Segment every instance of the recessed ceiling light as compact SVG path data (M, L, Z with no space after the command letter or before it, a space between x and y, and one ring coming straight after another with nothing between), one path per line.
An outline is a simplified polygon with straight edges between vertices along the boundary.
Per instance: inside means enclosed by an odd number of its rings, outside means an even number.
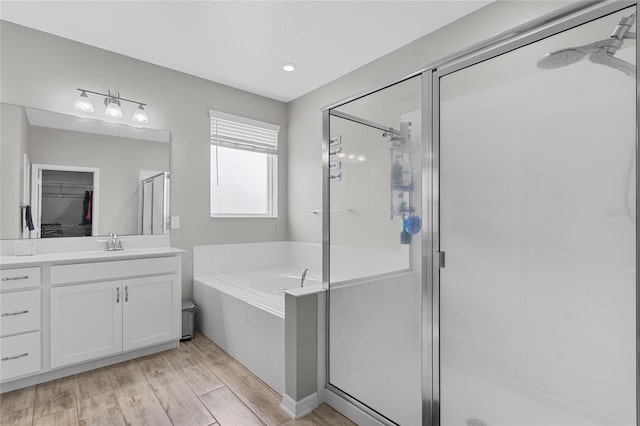
M283 65L283 70L289 72L290 72L294 71L296 67L295 64L291 63L287 63Z

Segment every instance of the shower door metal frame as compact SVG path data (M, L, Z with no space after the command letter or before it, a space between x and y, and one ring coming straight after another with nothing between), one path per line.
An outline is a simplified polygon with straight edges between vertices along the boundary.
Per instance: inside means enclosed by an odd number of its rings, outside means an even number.
M635 6L637 11L639 1L616 1L602 3L576 11L573 15L561 18L551 19L537 28L517 35L468 55L463 55L440 66L432 72L432 120L433 177L433 249L431 262L434 266L431 278L432 284L424 286L433 288L432 308L433 312L431 325L433 338L432 346L434 363L431 370L433 374L432 378L433 390L429 413L423 412L423 424L440 425L440 327L440 280L439 267L435 266L439 260L440 240L439 216L440 204L439 192L440 134L440 79L452 73L511 52L525 46L580 26L613 13ZM640 194L640 174L637 166L640 159L638 136L640 104L640 86L636 75L636 204L635 216L636 228L636 271L640 262L640 233L638 215L638 201ZM640 426L640 281L636 272L636 425ZM636 40L636 67L637 67L640 48ZM423 349L428 346L423 341Z
M424 131L422 136L424 144L422 178L423 223L430 228L422 234L422 424L440 426L440 334L439 225L439 154L440 150L439 125L439 79L446 75L511 51L632 6L638 8L640 1L615 0L588 0L570 5L521 25L463 50L436 61L417 71L378 87L356 95L322 108L323 130L322 164L323 168L323 229L322 233L323 247L323 286L327 291L325 310L325 388L384 424L394 424L385 417L329 383L330 361L329 335L330 313L329 275L330 267L330 205L329 160L330 110L339 107L417 76L422 75L422 119ZM639 141L640 85L636 74L636 203L635 209L636 229L636 271L640 263L640 222L638 215L640 192L640 151ZM636 274L636 422L640 425L640 277ZM636 68L640 63L640 45L636 40Z

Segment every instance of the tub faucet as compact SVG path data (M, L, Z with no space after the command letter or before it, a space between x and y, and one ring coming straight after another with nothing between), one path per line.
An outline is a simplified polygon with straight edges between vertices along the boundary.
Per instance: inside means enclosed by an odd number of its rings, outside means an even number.
M305 268L303 272L302 271L301 280L301 287L303 287L304 286L304 282L308 273L309 273L309 270Z

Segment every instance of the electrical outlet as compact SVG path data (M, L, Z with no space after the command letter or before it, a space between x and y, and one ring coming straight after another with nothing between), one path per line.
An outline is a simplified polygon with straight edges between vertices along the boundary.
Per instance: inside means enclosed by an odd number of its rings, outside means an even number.
M180 229L180 217L178 216L172 216L171 219L171 229Z
M22 240L16 242L14 247L14 251L16 256L21 256L36 255L36 240Z

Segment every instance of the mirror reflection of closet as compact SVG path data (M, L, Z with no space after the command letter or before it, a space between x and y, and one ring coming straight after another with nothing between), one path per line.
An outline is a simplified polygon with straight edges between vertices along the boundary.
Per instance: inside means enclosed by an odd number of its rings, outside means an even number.
M32 180L33 188L32 195L36 195L32 200L32 218L36 237L43 238L70 237L80 237L97 235L97 181L98 169L61 166L40 165L34 164Z

